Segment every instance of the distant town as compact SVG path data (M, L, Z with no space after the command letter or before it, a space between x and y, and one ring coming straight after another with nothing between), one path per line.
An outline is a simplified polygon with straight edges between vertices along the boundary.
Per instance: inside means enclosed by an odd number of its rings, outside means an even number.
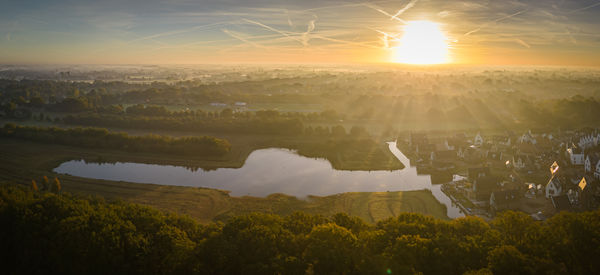
M596 129L586 128L575 131L564 131L540 133L529 131L522 133L507 132L491 135L479 132L472 137L462 133L444 137L434 137L421 133L411 133L399 146L408 155L420 171L432 174L432 178L453 179L444 183L442 189L465 214L489 219L502 210L519 210L527 213L537 220L543 220L561 211L585 211L597 209L600 204L600 131Z

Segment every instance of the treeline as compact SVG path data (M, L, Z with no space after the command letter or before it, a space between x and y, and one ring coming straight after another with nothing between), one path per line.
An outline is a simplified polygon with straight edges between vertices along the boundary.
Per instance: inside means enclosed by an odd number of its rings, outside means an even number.
M200 118L186 117L161 117L139 116L109 115L100 115L93 114L89 115L68 115L63 118L64 123L70 125L88 125L100 127L110 127L128 129L165 130L184 131L234 133L259 134L272 134L293 135L302 134L304 127L302 121L295 119L260 119L256 118L242 119L227 119L209 120Z
M4 253L0 260L4 274L104 274L111 273L136 274L379 274L573 274L599 274L600 264L600 212L571 213L563 212L543 222L537 222L527 215L519 212L505 212L488 223L474 216L449 221L439 220L419 214L406 213L370 225L358 218L342 214L326 217L298 212L284 217L267 214L253 214L231 218L227 221L202 225L187 217L174 214L165 214L151 208L123 202L108 203L100 199L80 199L67 194L58 195L5 184L0 187L0 237Z
M208 136L175 138L171 137L155 135L135 136L131 136L125 133L110 132L106 129L98 128L71 128L65 129L53 127L46 127L19 126L9 123L4 125L0 130L0 137L7 137L46 143L93 148L122 150L132 152L151 152L205 156L220 156L230 151L231 144L226 140Z

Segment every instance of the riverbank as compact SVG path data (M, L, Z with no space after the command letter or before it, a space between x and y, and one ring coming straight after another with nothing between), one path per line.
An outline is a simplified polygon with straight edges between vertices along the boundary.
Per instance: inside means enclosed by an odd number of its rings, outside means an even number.
M231 197L227 191L203 188L132 183L91 179L53 173L52 169L65 160L84 159L96 160L103 157L105 161L121 157L128 161L144 163L145 161L169 163L178 162L185 166L202 165L202 160L165 159L164 156L126 154L116 151L97 151L58 145L39 144L10 139L0 139L0 145L3 153L0 159L0 181L30 185L32 180L41 181L42 176L59 177L64 191L83 196L99 196L109 200L121 200L153 206L164 211L189 215L202 222L227 219L225 218L249 212L260 212L284 215L297 211L327 215L342 212L360 217L368 221L373 222L396 215L401 212L416 212L448 220L445 206L435 199L429 190L397 192L368 192L346 193L321 197L312 196L305 200L281 194L275 194L262 198L245 196L241 197Z

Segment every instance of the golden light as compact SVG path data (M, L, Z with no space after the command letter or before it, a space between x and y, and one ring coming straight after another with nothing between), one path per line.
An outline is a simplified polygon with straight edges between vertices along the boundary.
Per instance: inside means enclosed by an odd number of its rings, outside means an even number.
M438 24L430 21L410 21L404 26L402 38L398 39L398 43L393 49L392 61L397 63L418 64L439 64L449 62L447 38L440 29Z

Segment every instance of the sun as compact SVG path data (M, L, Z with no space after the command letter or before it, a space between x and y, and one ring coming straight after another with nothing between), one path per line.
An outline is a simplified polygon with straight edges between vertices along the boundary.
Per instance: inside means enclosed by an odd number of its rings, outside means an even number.
M438 24L430 21L408 21L404 27L402 37L397 40L397 45L393 47L392 61L397 63L416 64L440 64L449 62L447 38L440 29Z

